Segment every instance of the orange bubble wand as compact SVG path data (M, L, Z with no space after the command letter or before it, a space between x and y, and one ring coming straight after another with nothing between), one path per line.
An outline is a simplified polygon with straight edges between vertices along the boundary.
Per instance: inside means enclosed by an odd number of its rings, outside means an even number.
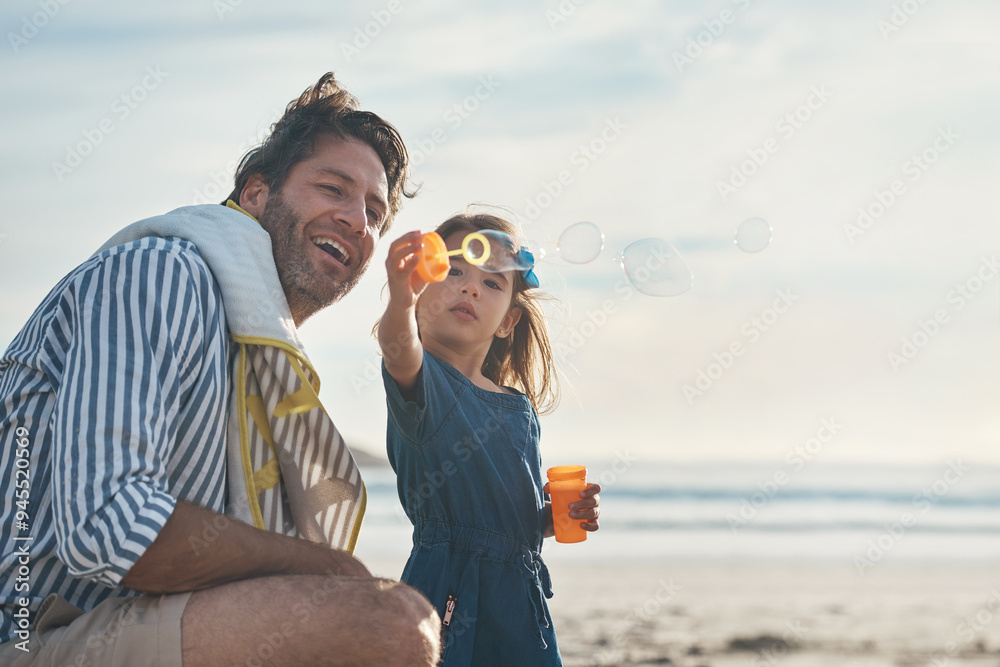
M484 263L490 258L491 252L490 244L486 236L479 232L470 233L464 239L461 248L452 251L448 251L444 241L440 235L435 232L429 232L422 235L423 246L416 269L421 278L428 283L442 282L447 277L450 266L449 256L462 255L468 263L474 266L478 266ZM482 249L477 253L471 245L476 242L480 243Z

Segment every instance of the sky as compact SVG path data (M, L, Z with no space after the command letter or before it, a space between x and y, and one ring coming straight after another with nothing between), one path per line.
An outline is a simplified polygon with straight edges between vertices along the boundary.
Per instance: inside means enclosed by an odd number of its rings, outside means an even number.
M51 287L122 226L181 206L218 201L229 191L237 159L264 136L287 102L331 69L360 102L398 127L411 152L420 195L406 203L357 290L301 327L301 335L324 384L320 396L349 443L384 458L384 397L371 327L382 311L387 242L410 229L428 230L473 202L506 207L545 256L535 268L545 291L564 394L558 410L543 419L543 458L552 465L585 460L776 461L813 442L822 460L919 464L958 460L999 465L1000 224L997 194L1000 102L1000 6L990 0L801 2L757 0L690 2L574 0L502 3L398 0L333 4L307 1L211 0L153 3L17 0L2 4L0 53L3 216L0 220L0 346L6 347ZM625 248L642 239L662 239L674 245L693 277L692 288L677 296L648 296L629 286L619 260ZM604 232L603 249L589 263L568 264L556 249L562 232L585 220ZM768 247L750 254L733 243L736 229L748 218L765 219L772 232Z

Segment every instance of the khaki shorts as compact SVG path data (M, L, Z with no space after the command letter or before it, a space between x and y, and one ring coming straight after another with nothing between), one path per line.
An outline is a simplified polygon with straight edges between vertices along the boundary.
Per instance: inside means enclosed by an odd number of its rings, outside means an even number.
M89 612L84 612L57 595L49 595L39 607L26 652L16 648L17 638L0 645L0 664L13 667L44 666L66 667L182 667L181 619L191 593L160 596L150 595L128 598L112 598L102 602Z

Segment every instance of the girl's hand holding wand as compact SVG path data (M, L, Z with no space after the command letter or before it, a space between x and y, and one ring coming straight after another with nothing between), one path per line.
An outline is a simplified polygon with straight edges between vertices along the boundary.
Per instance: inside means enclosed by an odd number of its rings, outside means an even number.
M398 308L405 309L414 307L420 295L428 284L414 271L420 259L419 253L423 246L421 239L422 235L420 231L412 231L402 236L391 244L386 262L390 299L390 304Z
M420 231L406 233L391 244L386 262L389 291L389 302L378 328L378 341L383 354L386 368L404 393L415 387L417 375L422 365L423 353L420 345L415 312L417 301L427 285L415 269L420 259L419 251L423 248Z

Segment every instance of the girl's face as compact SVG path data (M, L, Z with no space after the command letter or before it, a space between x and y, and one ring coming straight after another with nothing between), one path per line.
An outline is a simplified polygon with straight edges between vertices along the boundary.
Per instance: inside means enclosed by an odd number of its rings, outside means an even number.
M495 336L506 337L521 316L520 308L511 306L514 277L512 272L494 273L483 271L467 262L460 254L450 257L451 268L445 281L429 284L418 301L417 318L422 340L432 339L452 349L485 344L487 349ZM458 230L444 240L449 250L459 249L468 231Z

